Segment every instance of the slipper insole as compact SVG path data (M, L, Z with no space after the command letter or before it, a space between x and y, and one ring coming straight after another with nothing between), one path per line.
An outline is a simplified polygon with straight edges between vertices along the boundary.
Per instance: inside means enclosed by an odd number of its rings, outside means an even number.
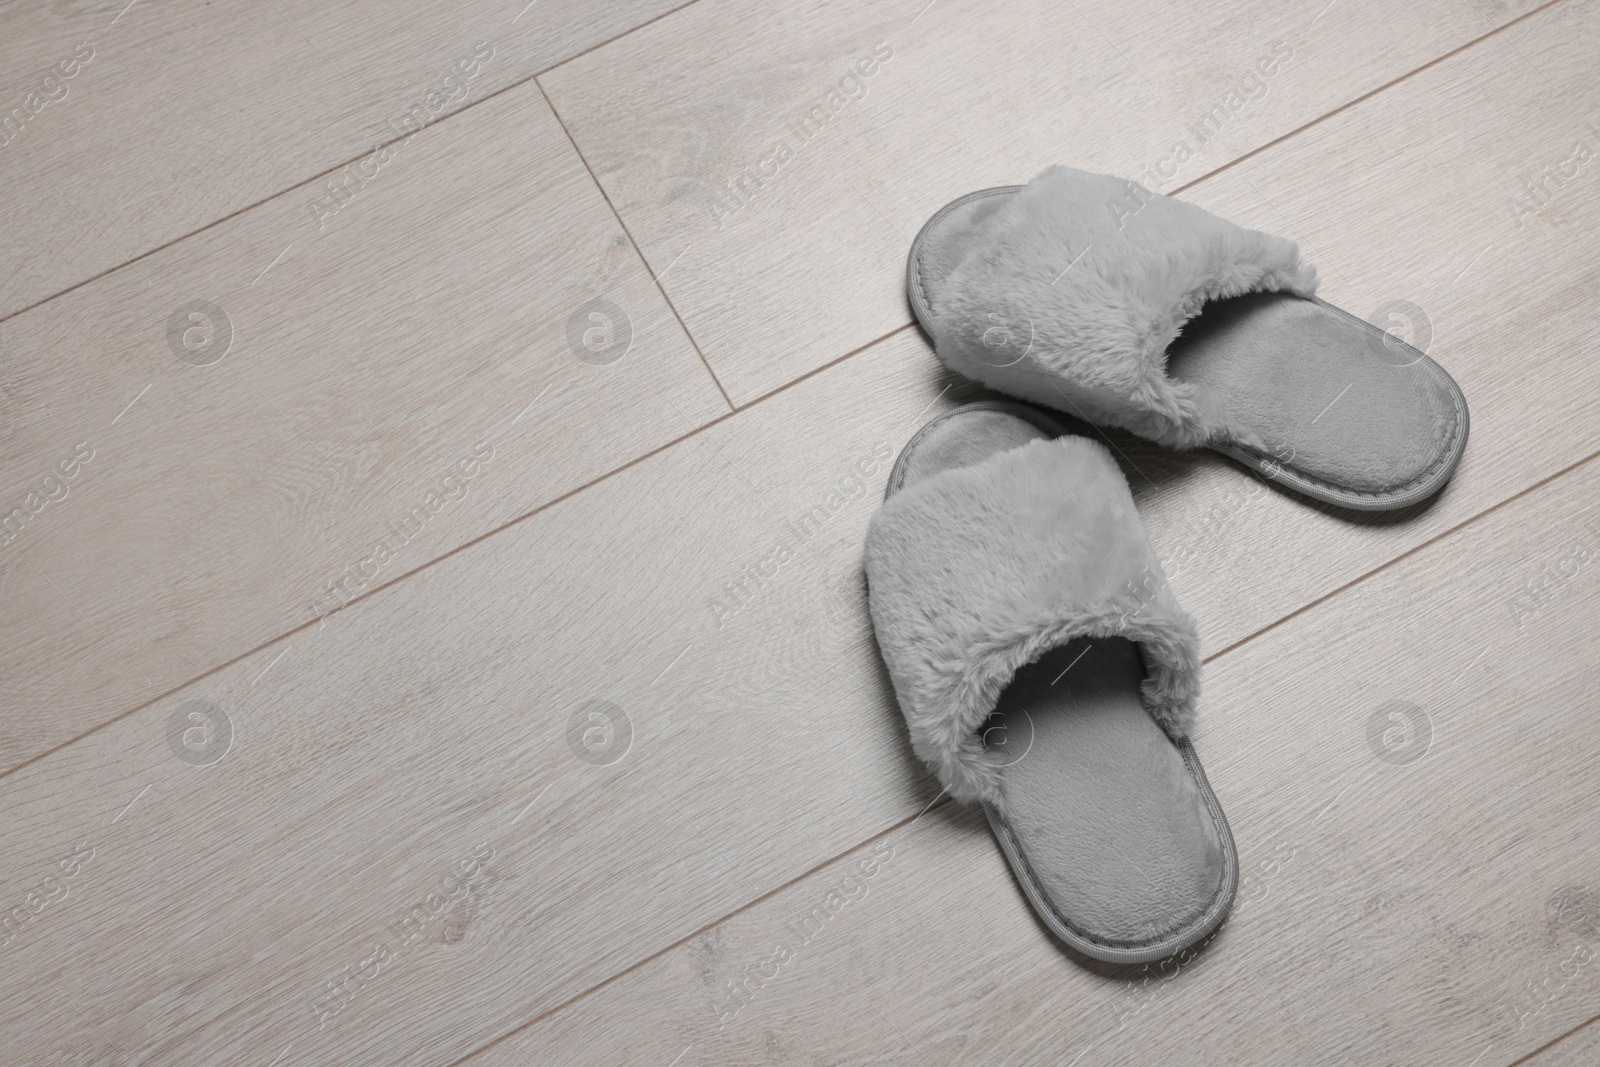
M1376 327L1319 300L1272 292L1212 301L1188 322L1166 355L1169 376L1205 385L1224 402L1230 415L1259 439L1260 447L1218 441L1213 447L1312 496L1351 508L1393 508L1427 498L1447 480L1465 447L1468 410L1459 389L1439 365ZM955 201L933 217L915 243L907 274L908 295L919 320L932 337L931 308L938 303L939 287L973 247L985 241L994 215L1019 187L982 190Z
M1127 946L1159 941L1201 918L1223 889L1225 851L1203 794L1177 748L1144 708L1138 692L1146 672L1136 646L1123 638L1073 640L1017 672L985 729L985 745L1008 762L1002 773L1002 800L997 812L1008 826L1042 895L1058 909L1060 920L1095 941Z
M1322 302L1279 293L1259 293L1208 303L1168 349L1167 371L1171 378L1203 384L1225 399L1230 415L1257 433L1282 462L1358 492L1376 493L1417 482L1441 459L1458 422L1453 396L1442 378L1400 344L1387 344L1372 326Z

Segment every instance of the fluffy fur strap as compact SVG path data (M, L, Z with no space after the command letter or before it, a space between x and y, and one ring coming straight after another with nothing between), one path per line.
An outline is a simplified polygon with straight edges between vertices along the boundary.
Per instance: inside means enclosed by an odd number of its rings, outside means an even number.
M873 624L916 750L956 799L997 799L1000 764L983 747L977 732L998 704L998 696L1020 668L1075 637L1123 637L1140 645L1147 670L1141 697L1154 718L1174 739L1188 736L1201 677L1199 643L1194 621L1178 606L1143 531L1124 477L1104 447L1081 436L1035 441L971 467L947 470L906 487L882 506L871 521L865 551Z
M1302 264L1295 243L1225 221L1195 206L1151 192L1131 181L1057 166L1047 169L994 213L940 289L933 307L939 356L949 367L1002 391L1093 421L1118 426L1171 447L1190 448L1217 437L1255 445L1254 435L1230 419L1224 405L1200 386L1173 380L1166 375L1166 349L1204 302L1259 291L1283 290L1309 296L1316 288L1315 268Z

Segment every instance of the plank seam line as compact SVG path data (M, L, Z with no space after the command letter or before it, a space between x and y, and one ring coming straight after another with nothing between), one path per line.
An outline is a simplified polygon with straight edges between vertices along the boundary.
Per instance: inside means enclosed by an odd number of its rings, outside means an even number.
M912 328L913 323L906 323L838 358L803 374L777 388L759 396L752 400L731 410L727 413L710 420L684 434L642 454L585 483L557 496L524 514L516 517L499 526L476 537L471 539L410 571L405 572L386 582L369 590L354 598L338 610L342 611L347 607L397 583L423 571L488 538L494 536L500 532L526 520L557 504L634 466L682 442L691 438L742 411L786 391L790 388L822 372L840 364L863 351L900 333ZM311 620L306 623L282 632L262 642L250 649L207 670L203 671L132 707L126 711L102 722L80 733L36 754L4 771L0 771L0 780L35 763L52 755L105 728L153 705L186 687L211 676L253 655L272 644L294 635L314 624L318 620ZM1274 628L1278 625L1350 587L1352 585L1365 580L1390 565L1425 547L1473 522L1514 501L1583 464L1591 460L1600 452L1581 459L1556 474L1534 483L1482 512L1472 516L1441 534L1418 545L1392 560L1371 571L1367 572L1336 590L1307 604L1269 625L1248 635L1244 638L1209 657L1204 662L1208 662L1254 638L1263 634ZM1417 69L1421 71L1450 56L1465 50L1538 13L1559 4L1563 0L1549 0L1551 1L1506 24L1493 30L1479 38L1462 46L1454 51ZM535 79L563 64L557 64L552 67L521 82L509 85L481 99L486 100L517 87L527 80ZM1187 188L1233 165L1236 160L1205 174L1179 188ZM57 294L40 301L41 304L64 293L80 287L96 279L90 278ZM131 263L161 250L187 238L179 238L159 248L129 261ZM1328 114L1335 114L1365 99L1373 94L1369 93L1365 96L1356 99ZM247 207L196 231L198 233L213 226L217 225L229 218L251 208ZM1 323L38 305L36 304L0 318ZM280 193L266 198L253 207L291 191L299 186L292 186ZM1285 138L1281 138L1241 157L1241 159L1247 158ZM656 21L691 5L686 4L665 13L650 22ZM464 112L468 108L463 108L458 111L434 121L442 122ZM1387 88L1411 75L1408 74L1394 80L1382 88ZM304 185L317 180L324 175L320 174L299 184ZM1297 133L1322 120L1319 119L1298 128ZM651 23L647 22L633 29L640 29ZM103 273L108 274L120 268L119 266ZM340 168L335 167L323 173L329 173ZM620 40L626 33L611 40ZM467 106L470 107L482 102L481 100ZM595 48L601 47L608 42L604 42ZM543 95L542 84L538 86ZM561 122L559 115L556 115L558 122ZM565 132L565 123L561 124ZM646 268L651 269L646 261ZM716 381L714 373L712 380ZM719 391L722 388L718 382ZM691 0L692 4L698 0ZM571 61L565 59L563 63ZM588 162L584 160L586 168ZM635 32L631 29L628 33ZM103 274L95 277L103 277ZM691 335L691 343L694 343ZM724 390L723 396L727 396ZM574 55L573 59L579 58Z
M1559 1035L1550 1041L1510 1064L1509 1067L1519 1067L1528 1063L1552 1048L1577 1034L1600 1019L1600 1014Z
M459 1067L474 1057L553 1016L678 948L811 877L823 869L896 832L929 812L953 802L949 796L942 796L919 813L902 819L881 831L817 864L786 882L734 909L721 918L700 927L678 940L520 1025L451 1063L448 1067ZM1202 662L1209 664L1292 618L1371 577L1423 549L1454 535L1468 526L1600 457L1600 451L1576 462L1454 526L1275 622L1205 658Z
M332 616L485 540L534 517L544 511L692 438L742 411L776 395L911 327L907 324L752 401L743 408L727 412L616 467L417 566L363 592L327 614ZM313 619L265 639L250 649L199 673L128 709L0 772L1 780L177 693L317 624L321 619Z
M665 289L655 269L649 262L613 202L609 193L599 181L593 168L579 147L570 130L537 76L533 80L547 106L568 140L572 150L584 167L595 189L599 191L617 224L622 230L634 253L649 273L653 283L689 341L731 413L737 410L730 397L683 318L675 303Z
M2 323L159 253L271 201L313 184L383 148L405 138L397 137L260 199L61 289L0 317ZM1259 153L1437 64L1481 43L1564 1L1549 1L1368 92L1243 155L1174 188L1170 195L1174 195ZM590 53L607 46L691 6L699 0L690 1L624 32L519 80L510 83L430 122L406 136L412 136L465 113L472 108L538 79Z
M1453 535L1586 465L1600 456L1597 451L1572 463L1558 471L1532 483L1502 500L1466 518L1353 579L1291 611L1265 626L1252 632L1204 659L1202 663L1209 663L1253 640L1257 639L1297 617Z
M894 823L862 841L816 864L775 888L739 906L722 917L704 925L685 936L563 1002L554 1006L452 1062L446 1067L457 1067L521 1032L563 1011L569 1007L732 919L811 877L827 867L920 819L932 811L940 809L953 802L949 796L941 795L923 809Z
M752 401L743 408L730 411L607 472L424 563L358 595L328 615L337 615L351 606L416 575L611 478L703 432L833 366L840 364L864 350L912 327L908 324L837 360ZM1401 561L1600 457L1599 450L1537 481L1327 593L1311 601L1201 660L1208 664ZM0 781L85 739L165 699L321 622L313 619L264 640L248 650L199 673L128 709L0 772Z
M0 315L0 324L106 277L126 267L151 257L272 201L314 184L382 149L432 128L503 94L519 88L566 64L674 14L699 1L689 1L573 55L470 101L458 109L442 114L407 134L373 145L370 149L245 205L187 232L50 294L14 311Z
M1336 116L1356 106L1396 85L1428 70L1563 2L1563 0L1548 1L1474 39L1467 42L1301 125L1173 189L1169 195L1174 195L1252 158L1308 129Z

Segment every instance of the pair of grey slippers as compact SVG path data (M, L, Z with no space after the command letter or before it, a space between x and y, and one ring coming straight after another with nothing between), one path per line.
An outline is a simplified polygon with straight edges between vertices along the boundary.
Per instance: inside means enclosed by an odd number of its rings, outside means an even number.
M1209 447L1302 494L1349 509L1388 510L1415 504L1438 492L1456 468L1468 436L1467 403L1453 379L1420 351L1315 297L1316 276L1289 240L1250 230L1118 178L1053 166L1027 185L982 190L954 200L928 220L910 250L906 290L916 317L948 367L1029 404L988 400L948 411L921 429L899 455L864 551L873 625L916 751L957 800L980 803L1023 892L1046 927L1084 957L1122 965L1161 960L1205 938L1227 917L1238 881L1238 857L1228 824L1189 740L1201 681L1196 623L1177 603L1142 527L1124 475L1101 442L1067 432L1047 408L1178 448Z

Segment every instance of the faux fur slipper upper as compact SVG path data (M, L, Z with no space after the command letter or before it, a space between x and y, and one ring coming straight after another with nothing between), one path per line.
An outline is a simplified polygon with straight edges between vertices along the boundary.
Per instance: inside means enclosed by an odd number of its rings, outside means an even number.
M1062 428L1042 412L1002 401L961 407L929 423L906 447L890 477L888 498L871 522L865 552L872 622L916 751L958 801L980 801L1028 899L1047 926L1072 947L1093 958L1125 964L1164 958L1206 935L1227 913L1237 880L1237 859L1226 821L1187 739L1199 690L1200 657L1195 625L1174 599L1144 533L1122 474L1103 445L1082 437L1058 437Z
M1459 461L1469 432L1466 400L1447 372L1417 349L1315 297L1316 274L1289 240L1237 226L1190 204L1148 191L1135 182L1056 166L1026 185L980 190L946 205L921 229L908 258L907 291L913 311L946 365L995 389L1177 448L1212 447L1306 494L1343 506L1371 510L1402 507L1426 498L1443 486Z

